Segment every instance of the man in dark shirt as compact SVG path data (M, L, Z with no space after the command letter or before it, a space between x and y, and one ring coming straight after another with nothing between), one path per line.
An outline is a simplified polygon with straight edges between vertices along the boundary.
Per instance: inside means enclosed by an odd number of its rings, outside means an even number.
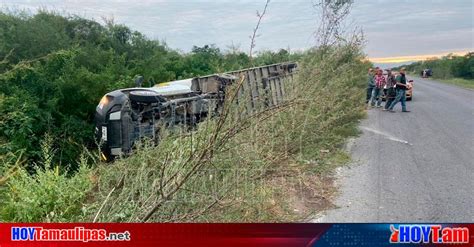
M368 103L371 98L373 89L375 87L374 74L374 70L371 68L369 68L368 75L368 82L367 89L366 100L366 104Z
M402 112L409 112L406 108L405 90L407 90L407 83L405 74L405 70L406 69L402 68L400 69L400 73L396 78L396 96L394 100L391 104L388 109L391 112L395 112L393 109L396 104L400 101L402 106Z

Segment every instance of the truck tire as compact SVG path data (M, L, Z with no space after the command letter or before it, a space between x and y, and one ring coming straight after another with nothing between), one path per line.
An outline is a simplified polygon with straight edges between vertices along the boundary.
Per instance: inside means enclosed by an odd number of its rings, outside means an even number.
M133 91L129 93L129 96L130 100L143 103L155 103L164 102L164 99L157 93L153 91L139 90L135 91Z

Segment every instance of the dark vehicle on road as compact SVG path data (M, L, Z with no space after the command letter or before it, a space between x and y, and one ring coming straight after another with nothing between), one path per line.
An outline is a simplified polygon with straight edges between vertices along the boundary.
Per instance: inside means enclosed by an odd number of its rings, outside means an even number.
M422 78L427 78L432 76L432 70L430 69L426 69L422 70L420 74Z

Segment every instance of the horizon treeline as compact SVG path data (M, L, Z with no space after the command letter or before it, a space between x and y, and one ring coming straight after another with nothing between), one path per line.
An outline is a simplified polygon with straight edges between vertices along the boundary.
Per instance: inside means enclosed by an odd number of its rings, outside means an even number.
M433 72L433 77L439 79L464 78L462 79L473 80L474 78L474 52L469 52L462 56L454 55L450 54L446 56L439 58L434 58L423 61L416 62L406 65L399 66L393 69L398 69L402 67L405 67L407 71L420 75L424 69L431 69Z
M75 169L77 161L84 148L92 149L96 148L93 136L93 117L96 105L104 94L115 89L135 86L133 80L138 74L145 77L144 87L160 82L240 69L253 66L277 63L301 58L300 53L291 53L283 48L278 51L262 51L252 58L244 51L234 48L224 51L212 44L199 47L190 45L191 51L186 53L170 48L166 43L149 39L145 35L126 26L109 21L102 25L96 21L73 15L62 15L54 12L41 10L34 14L20 11L0 11L0 164L18 163L41 164L43 139L52 143L52 157L47 157L67 169Z

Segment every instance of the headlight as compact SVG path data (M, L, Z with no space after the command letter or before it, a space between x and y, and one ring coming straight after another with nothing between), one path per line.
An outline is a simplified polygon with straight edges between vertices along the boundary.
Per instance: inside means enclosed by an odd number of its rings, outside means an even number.
M103 107L109 103L109 98L106 94L105 96L103 96L99 103L98 107L102 110Z

